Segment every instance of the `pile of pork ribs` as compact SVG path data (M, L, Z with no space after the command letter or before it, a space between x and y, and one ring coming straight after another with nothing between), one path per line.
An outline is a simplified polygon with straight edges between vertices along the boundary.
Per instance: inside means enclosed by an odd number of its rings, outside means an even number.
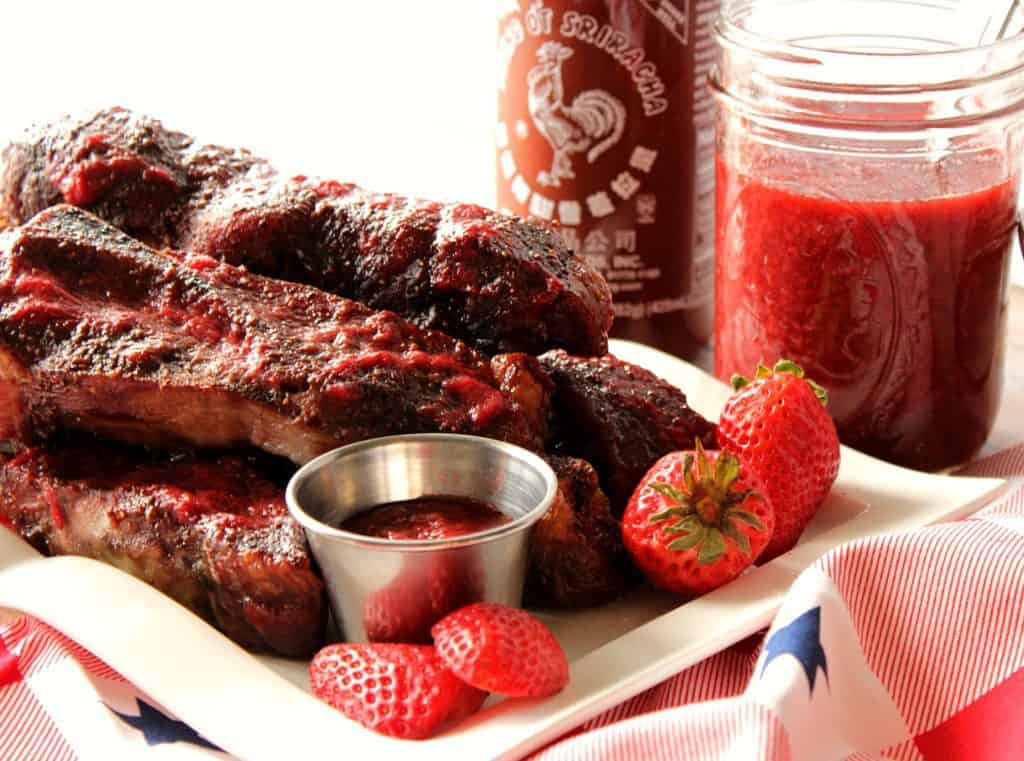
M642 473L664 452L714 441L714 426L690 409L682 392L650 373L606 354L613 307L607 284L544 221L503 215L473 205L443 204L369 192L351 184L279 175L269 163L242 150L202 145L148 117L112 109L32 130L4 151L0 168L0 441L0 520L45 553L87 555L127 570L184 604L248 648L298 656L322 644L327 619L323 587L301 531L284 507L283 484L296 466L333 447L376 436L420 432L454 432L498 438L544 454L559 475L560 494L533 534L526 602L537 607L576 607L601 604L636 582L619 540L617 519Z

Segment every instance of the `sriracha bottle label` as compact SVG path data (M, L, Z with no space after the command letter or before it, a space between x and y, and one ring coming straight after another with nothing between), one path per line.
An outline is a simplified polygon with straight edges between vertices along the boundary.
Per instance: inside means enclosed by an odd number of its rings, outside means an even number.
M508 212L533 215L558 223L567 244L607 278L615 300L613 335L643 341L683 356L690 356L710 337L713 284L713 104L704 82L714 54L709 28L719 3L706 0L507 0L502 6L499 24L499 120L497 134L498 206Z

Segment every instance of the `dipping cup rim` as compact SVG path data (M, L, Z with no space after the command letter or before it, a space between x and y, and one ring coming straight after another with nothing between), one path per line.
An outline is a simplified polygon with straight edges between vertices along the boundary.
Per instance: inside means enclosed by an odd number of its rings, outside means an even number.
M305 530L321 537L368 549L401 552L424 552L453 549L487 543L527 529L547 513L557 493L558 479L552 467L540 456L515 444L473 435L442 433L422 433L385 436L368 439L332 449L312 459L292 475L286 487L285 498L289 513ZM413 443L417 442L454 442L495 449L534 468L545 481L545 493L536 506L517 518L485 530L453 537L430 539L393 539L363 535L334 527L315 518L302 507L297 493L302 483L330 464L363 451L398 443Z

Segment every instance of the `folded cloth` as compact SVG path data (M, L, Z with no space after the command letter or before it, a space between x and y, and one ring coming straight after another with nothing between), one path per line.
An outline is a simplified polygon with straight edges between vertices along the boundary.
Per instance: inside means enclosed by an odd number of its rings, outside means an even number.
M92 759L145 759L150 757L176 759L231 759L185 724L177 720L100 659L59 632L34 618L22 617L0 628L0 761L74 761Z
M1012 485L1006 496L964 521L849 543L825 555L796 580L767 635L749 639L685 671L588 722L533 757L545 761L609 759L685 759L801 761L909 759L931 761L1016 761L1024 757L1024 566L1024 445L972 464L964 474L1009 477ZM0 761L41 761L120 757L145 759L149 749L165 758L229 758L83 648L39 621L24 617L0 628Z

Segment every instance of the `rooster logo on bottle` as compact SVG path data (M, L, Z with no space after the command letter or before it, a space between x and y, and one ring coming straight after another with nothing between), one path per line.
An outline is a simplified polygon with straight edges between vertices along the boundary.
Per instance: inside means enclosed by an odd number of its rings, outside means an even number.
M528 111L537 129L553 149L553 158L550 170L538 172L537 181L543 186L558 187L563 179L571 179L575 177L572 167L572 155L585 153L588 163L592 163L621 139L625 128L626 110L622 102L604 90L590 89L579 94L566 106L562 77L562 63L573 55L573 50L557 41L547 41L539 48L536 55L538 62L528 73Z

